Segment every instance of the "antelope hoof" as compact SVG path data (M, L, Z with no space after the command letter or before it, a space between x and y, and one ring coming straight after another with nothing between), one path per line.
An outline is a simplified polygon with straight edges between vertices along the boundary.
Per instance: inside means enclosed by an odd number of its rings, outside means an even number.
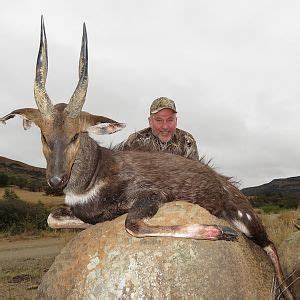
M220 232L219 239L221 240L225 240L229 241L236 240L238 236L238 235L237 231L236 231L231 228L226 226L222 226L218 225L219 230L220 228Z

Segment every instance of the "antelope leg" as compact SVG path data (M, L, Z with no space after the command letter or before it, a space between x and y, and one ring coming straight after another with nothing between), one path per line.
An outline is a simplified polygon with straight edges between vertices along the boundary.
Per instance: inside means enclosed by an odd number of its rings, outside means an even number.
M87 223L86 223L79 219L79 218L75 217L70 208L66 207L62 207L55 209L48 217L47 222L49 227L55 229L83 229L87 228L92 225Z

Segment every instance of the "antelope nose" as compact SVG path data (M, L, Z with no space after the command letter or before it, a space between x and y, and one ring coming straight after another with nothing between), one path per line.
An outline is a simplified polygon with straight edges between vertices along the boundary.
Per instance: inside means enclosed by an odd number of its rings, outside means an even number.
M50 178L49 181L49 185L54 188L60 187L62 185L63 179L57 176L54 176Z

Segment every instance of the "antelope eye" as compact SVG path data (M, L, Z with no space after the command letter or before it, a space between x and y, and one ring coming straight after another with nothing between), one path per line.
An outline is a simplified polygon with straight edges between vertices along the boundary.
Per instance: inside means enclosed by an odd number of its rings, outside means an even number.
M78 139L79 135L79 133L76 133L71 140L71 143L73 143Z

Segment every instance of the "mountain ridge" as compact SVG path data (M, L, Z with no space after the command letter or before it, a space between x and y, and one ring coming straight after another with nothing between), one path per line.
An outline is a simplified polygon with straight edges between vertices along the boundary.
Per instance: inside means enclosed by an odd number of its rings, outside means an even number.
M263 195L266 196L270 196L291 197L300 198L300 176L295 176L291 177L274 179L268 183L262 184L262 185L244 188L241 191L247 196L259 196Z
M33 180L32 179L45 181L46 172L45 168L36 167L19 161L0 156L0 173L2 173L13 176L18 176Z

